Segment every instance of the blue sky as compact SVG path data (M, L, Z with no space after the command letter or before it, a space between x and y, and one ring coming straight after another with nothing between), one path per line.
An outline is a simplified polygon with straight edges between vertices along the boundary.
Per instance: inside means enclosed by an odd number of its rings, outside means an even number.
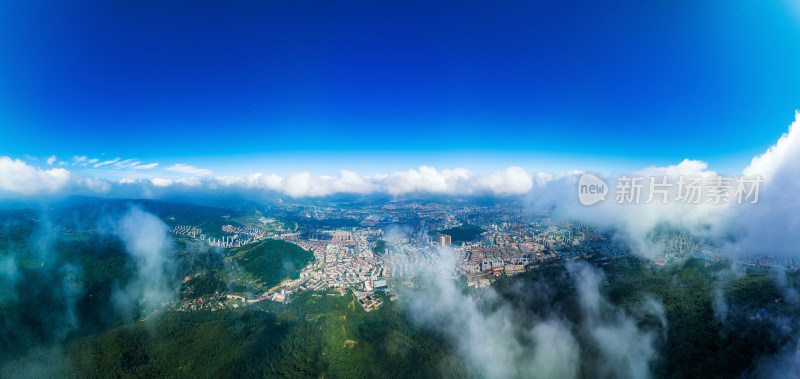
M425 164L440 167L464 167L480 172L516 165L532 170L607 170L679 163L684 157L708 161L712 169L736 171L776 141L787 128L800 104L800 6L790 1L623 1L612 4L565 1L456 2L405 1L392 4L370 1L259 1L229 3L188 1L151 2L117 1L74 2L54 1L2 2L0 15L0 156L70 159L77 155L102 160L119 157L167 167L181 162L232 176L256 171L284 173L298 169L327 175L341 168L369 174L396 171Z

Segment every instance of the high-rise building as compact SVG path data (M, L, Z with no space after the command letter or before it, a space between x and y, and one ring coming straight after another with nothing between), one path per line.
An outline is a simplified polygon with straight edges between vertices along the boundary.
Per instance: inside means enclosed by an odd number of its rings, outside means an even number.
M441 246L446 246L451 245L451 236L446 234L442 234L440 232L437 236L438 244Z

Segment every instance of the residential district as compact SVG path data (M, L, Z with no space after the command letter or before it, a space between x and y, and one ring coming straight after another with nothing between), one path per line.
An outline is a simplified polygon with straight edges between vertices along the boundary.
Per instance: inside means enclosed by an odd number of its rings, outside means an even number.
M262 219L260 224L222 226L223 235L212 237L207 235L197 226L177 225L170 231L177 236L187 237L221 248L233 248L270 238L291 242L313 252L314 260L302 270L296 279L289 280L255 298L232 293L217 297L193 299L170 305L171 310L217 309L265 300L284 302L294 292L311 290L341 293L353 291L366 311L380 307L380 300L373 296L375 291L390 291L421 274L452 278L465 277L468 285L479 288L489 286L497 277L562 265L567 261L583 259L601 265L626 256L630 253L582 222L552 222L547 211L531 211L513 202L488 206L466 204L460 205L414 202L390 202L385 204L350 207L333 204L325 206L282 203L271 222L286 219L278 228ZM650 265L665 265L668 261L694 257L711 262L724 259L712 246L702 246L688 234L665 234L651 241L657 255L646 263ZM796 268L797 263L759 257L740 264Z

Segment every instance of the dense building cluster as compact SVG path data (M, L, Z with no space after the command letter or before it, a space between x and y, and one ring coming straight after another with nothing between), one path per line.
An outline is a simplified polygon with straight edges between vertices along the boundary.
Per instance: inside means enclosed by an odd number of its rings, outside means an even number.
M194 226L179 225L171 229L170 232L178 236L189 237L197 239L206 243L211 246L226 248L235 248L244 246L248 244L260 241L266 238L266 231L261 229L248 226L243 228L226 225L222 227L222 231L228 233L235 233L230 236L224 236L214 237L204 234L201 228Z
M211 245L226 248L238 247L267 238L278 239L293 243L313 252L314 260L301 270L298 278L282 283L280 292L265 293L260 299L243 299L244 303L266 299L283 302L292 292L312 290L356 291L364 309L372 310L380 305L377 299L367 296L376 290L391 290L394 285L422 273L452 278L464 276L470 286L486 287L497 277L560 265L568 261L580 259L600 263L627 256L629 252L582 222L553 222L548 212L529 210L517 203L511 202L484 206L468 204L458 205L416 201L398 202L344 207L336 204L308 206L284 203L276 213L276 218L295 216L293 228L277 232L251 225L245 226L224 225L221 230L229 235L217 238L207 237L198 227L177 226L171 230L174 234L198 239ZM715 255L685 234L666 234L651 241L658 254L649 264L664 265L667 261L691 256L712 261ZM775 265L775 261L762 259L744 264ZM188 307L205 307L205 299L198 306L193 303ZM337 228L336 223L346 222L348 226Z

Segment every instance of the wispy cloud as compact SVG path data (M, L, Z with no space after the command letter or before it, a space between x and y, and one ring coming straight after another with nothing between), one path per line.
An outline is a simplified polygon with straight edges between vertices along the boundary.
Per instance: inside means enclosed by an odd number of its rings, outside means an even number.
M100 168L118 170L148 170L157 167L160 163L151 163L143 164L142 161L134 159L123 159L117 156L116 158L102 161L98 158L89 158L86 154L72 157L71 166L76 166L85 167L90 166L93 168ZM58 161L56 157L52 156L46 160L48 165L52 165ZM58 162L61 165L69 164L64 162Z
M118 168L127 168L138 164L142 162L138 161L135 161L134 159L127 159L120 161L113 164L113 167Z
M170 171L177 172L185 174L200 176L204 176L211 175L213 171L206 169L198 168L194 166L190 165L182 164L176 164L165 169L165 170Z
M86 162L88 158L88 157L84 155L82 156L74 156L72 165L74 166L80 164L84 166L86 165L85 161Z
M108 165L113 164L119 161L120 161L121 158L117 157L117 158L110 160L108 160L94 164L95 169L96 168Z
M140 165L132 166L129 168L133 169L138 170L143 170L150 169L154 168L160 164L156 163L150 163L152 164Z
M145 308L151 311L159 308L160 304L171 300L175 296L175 291L169 284L169 278L174 274L175 264L173 257L169 254L171 241L168 235L169 227L159 218L138 208L134 207L119 221L115 231L125 245L126 251L131 255L136 266L135 276L127 286L115 289L113 294L115 303L120 305L123 310L129 310L136 309L137 302L142 301Z

